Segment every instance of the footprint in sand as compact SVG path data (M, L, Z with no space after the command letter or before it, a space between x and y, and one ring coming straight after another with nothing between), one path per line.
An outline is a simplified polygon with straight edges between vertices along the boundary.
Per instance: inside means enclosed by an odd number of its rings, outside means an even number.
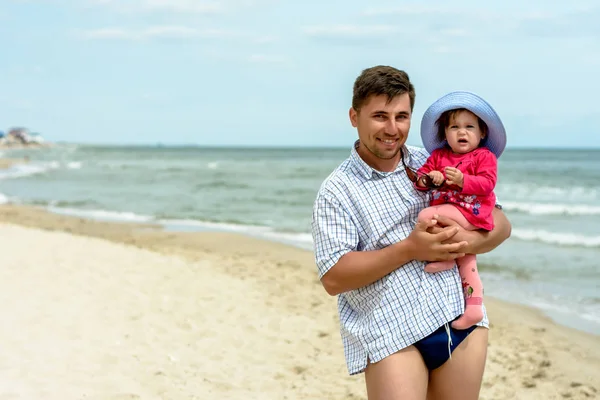
M571 382L570 386L571 390L568 390L561 393L561 396L564 398L589 399L598 398L598 391L595 387L577 382Z

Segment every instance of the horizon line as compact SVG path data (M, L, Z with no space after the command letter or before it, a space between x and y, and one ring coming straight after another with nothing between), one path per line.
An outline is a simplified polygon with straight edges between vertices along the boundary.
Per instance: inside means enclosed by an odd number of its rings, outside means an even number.
M298 145L300 144L286 145L242 144L212 144L190 143L163 143L159 142L137 143L120 143L110 142L86 143L76 142L58 141L53 143L57 145L71 145L95 147L141 147L164 148L179 148L186 147L191 148L222 149L226 148L233 149L336 149L347 149L349 145ZM596 147L572 146L560 145L562 146L507 146L506 150L577 150L600 150L600 146ZM413 144L409 144L410 146L423 147L422 145Z

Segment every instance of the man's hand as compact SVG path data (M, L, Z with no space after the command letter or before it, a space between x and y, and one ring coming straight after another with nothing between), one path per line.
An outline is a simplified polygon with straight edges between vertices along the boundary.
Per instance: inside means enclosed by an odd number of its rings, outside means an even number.
M468 254L471 254L470 249L470 244L474 242L477 238L478 232L466 230L455 221L445 216L437 215L435 216L437 224L429 228L428 231L433 234L438 234L451 228L456 230L457 233L445 241L444 244L461 243L465 242L468 244L461 249Z
M453 167L447 167L445 168L445 172L447 179L447 184L450 185L456 185L460 187L464 186L463 185L464 180L464 176L462 172L458 169Z
M435 171L430 171L427 175L431 178L433 183L438 186L442 184L443 183L445 179L443 174L439 171L437 171L433 170Z
M411 233L406 240L410 243L409 247L412 259L423 261L438 261L453 260L465 255L464 250L468 244L466 241L458 241L454 240L452 243L448 243L459 231L458 227L452 226L444 228L439 228L435 234L428 231L433 228L439 223L435 219L427 222L419 221Z

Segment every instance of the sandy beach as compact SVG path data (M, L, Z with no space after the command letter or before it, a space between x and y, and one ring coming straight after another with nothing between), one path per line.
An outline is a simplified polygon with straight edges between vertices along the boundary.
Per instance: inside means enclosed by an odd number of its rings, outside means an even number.
M0 287L2 322L0 360L1 399L366 399L363 376L347 377L336 312L336 300L325 293L317 279L312 253L297 248L230 233L205 232L193 233L165 232L150 224L128 224L101 222L52 214L37 208L0 205L1 269ZM600 338L558 325L532 309L487 298L486 303L491 322L489 353L481 399L600 399Z

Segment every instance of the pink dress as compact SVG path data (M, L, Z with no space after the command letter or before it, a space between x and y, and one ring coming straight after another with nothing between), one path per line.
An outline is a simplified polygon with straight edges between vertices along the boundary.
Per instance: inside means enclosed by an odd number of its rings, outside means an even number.
M463 154L456 154L446 147L433 151L424 165L417 171L420 176L434 170L444 173L444 167L454 167L460 170L464 175L463 188L454 185L432 190L431 206L446 204L454 204L469 222L476 227L487 230L493 230L493 218L491 214L496 202L494 191L497 179L497 158L490 150L485 147L478 148L469 153ZM427 190L429 189L417 187L418 190Z

